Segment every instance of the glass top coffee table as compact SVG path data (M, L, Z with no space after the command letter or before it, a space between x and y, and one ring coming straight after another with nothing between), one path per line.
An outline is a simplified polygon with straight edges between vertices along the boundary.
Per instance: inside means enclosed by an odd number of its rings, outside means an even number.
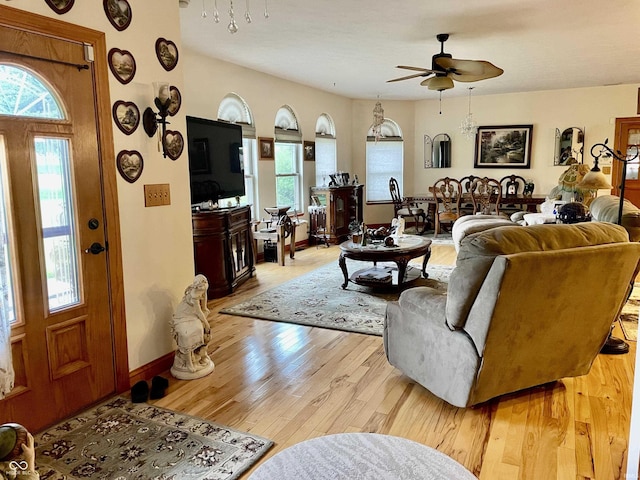
M344 276L344 282L341 287L345 289L350 281L357 284L372 287L386 287L393 286L401 289L404 285L413 281L422 276L427 279L426 266L431 254L431 240L413 235L404 235L399 237L394 237L396 246L388 247L383 244L370 244L362 246L351 241L344 242L340 245L341 253L339 259L339 264ZM373 262L373 267L360 269L349 276L346 259ZM421 270L407 265L410 260L424 255ZM379 262L394 262L397 267L383 266L378 266Z

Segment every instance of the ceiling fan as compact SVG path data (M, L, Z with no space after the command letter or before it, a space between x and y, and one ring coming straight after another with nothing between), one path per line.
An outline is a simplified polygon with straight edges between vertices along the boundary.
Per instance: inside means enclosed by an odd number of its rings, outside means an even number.
M421 84L431 90L443 91L454 87L453 80L464 82L473 82L496 77L502 74L503 70L487 61L481 60L465 60L452 58L452 55L444 52L444 43L449 39L449 34L438 34L436 37L441 44L441 52L432 56L432 64L431 68L418 67L398 65L397 68L415 71L418 71L418 73L389 80L388 82L395 82L420 77L429 77L422 81Z

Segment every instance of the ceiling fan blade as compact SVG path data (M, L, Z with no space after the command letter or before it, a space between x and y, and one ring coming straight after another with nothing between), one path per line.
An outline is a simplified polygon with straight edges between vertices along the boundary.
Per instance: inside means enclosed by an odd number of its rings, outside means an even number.
M425 86L430 90L434 90L441 91L453 88L454 86L453 80L447 76L435 76L422 81L420 85Z
M388 83L400 81L414 78L419 77L424 77L432 74L425 72L423 73L419 73L401 77L389 80L386 82Z
M501 75L504 71L500 68L487 61L481 60L465 60L442 57L435 59L436 64L445 69L454 80L462 82L473 82L496 77Z
M420 71L430 73L434 73L432 70L424 67L417 67L409 66L399 65L395 67L409 70Z

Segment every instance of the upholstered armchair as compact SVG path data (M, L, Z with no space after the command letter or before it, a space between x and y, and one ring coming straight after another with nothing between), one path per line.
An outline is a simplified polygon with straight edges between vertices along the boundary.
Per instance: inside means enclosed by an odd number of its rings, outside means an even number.
M387 307L384 331L384 346L389 362L437 396L458 407L468 407L501 395L564 378L587 374L609 334L611 325L625 303L630 283L638 270L640 243L629 242L627 232L621 226L599 222L590 222L570 225L509 226L493 228L463 238L446 293L422 286L405 290L397 302L390 302Z

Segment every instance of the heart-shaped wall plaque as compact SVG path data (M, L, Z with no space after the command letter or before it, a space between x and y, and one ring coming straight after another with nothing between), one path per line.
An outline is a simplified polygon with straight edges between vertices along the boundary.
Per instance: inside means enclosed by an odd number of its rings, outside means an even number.
M143 168L143 159L141 154L135 150L130 151L128 150L123 150L118 153L116 160L118 171L125 180L130 183L134 183L141 175Z
M130 83L136 73L136 65L134 57L129 51L116 48L109 49L108 58L109 68L118 81L124 84Z
M136 103L119 100L114 103L112 110L113 117L116 124L121 131L127 135L132 134L138 127L140 120L140 113Z
M163 139L165 147L166 154L170 159L175 160L180 156L183 150L184 146L184 140L182 135L180 132L176 131L167 130Z
M165 70L169 71L175 68L178 62L178 56L179 58L178 50L176 44L172 41L168 40L164 38L157 38L155 46L156 54L161 64Z

